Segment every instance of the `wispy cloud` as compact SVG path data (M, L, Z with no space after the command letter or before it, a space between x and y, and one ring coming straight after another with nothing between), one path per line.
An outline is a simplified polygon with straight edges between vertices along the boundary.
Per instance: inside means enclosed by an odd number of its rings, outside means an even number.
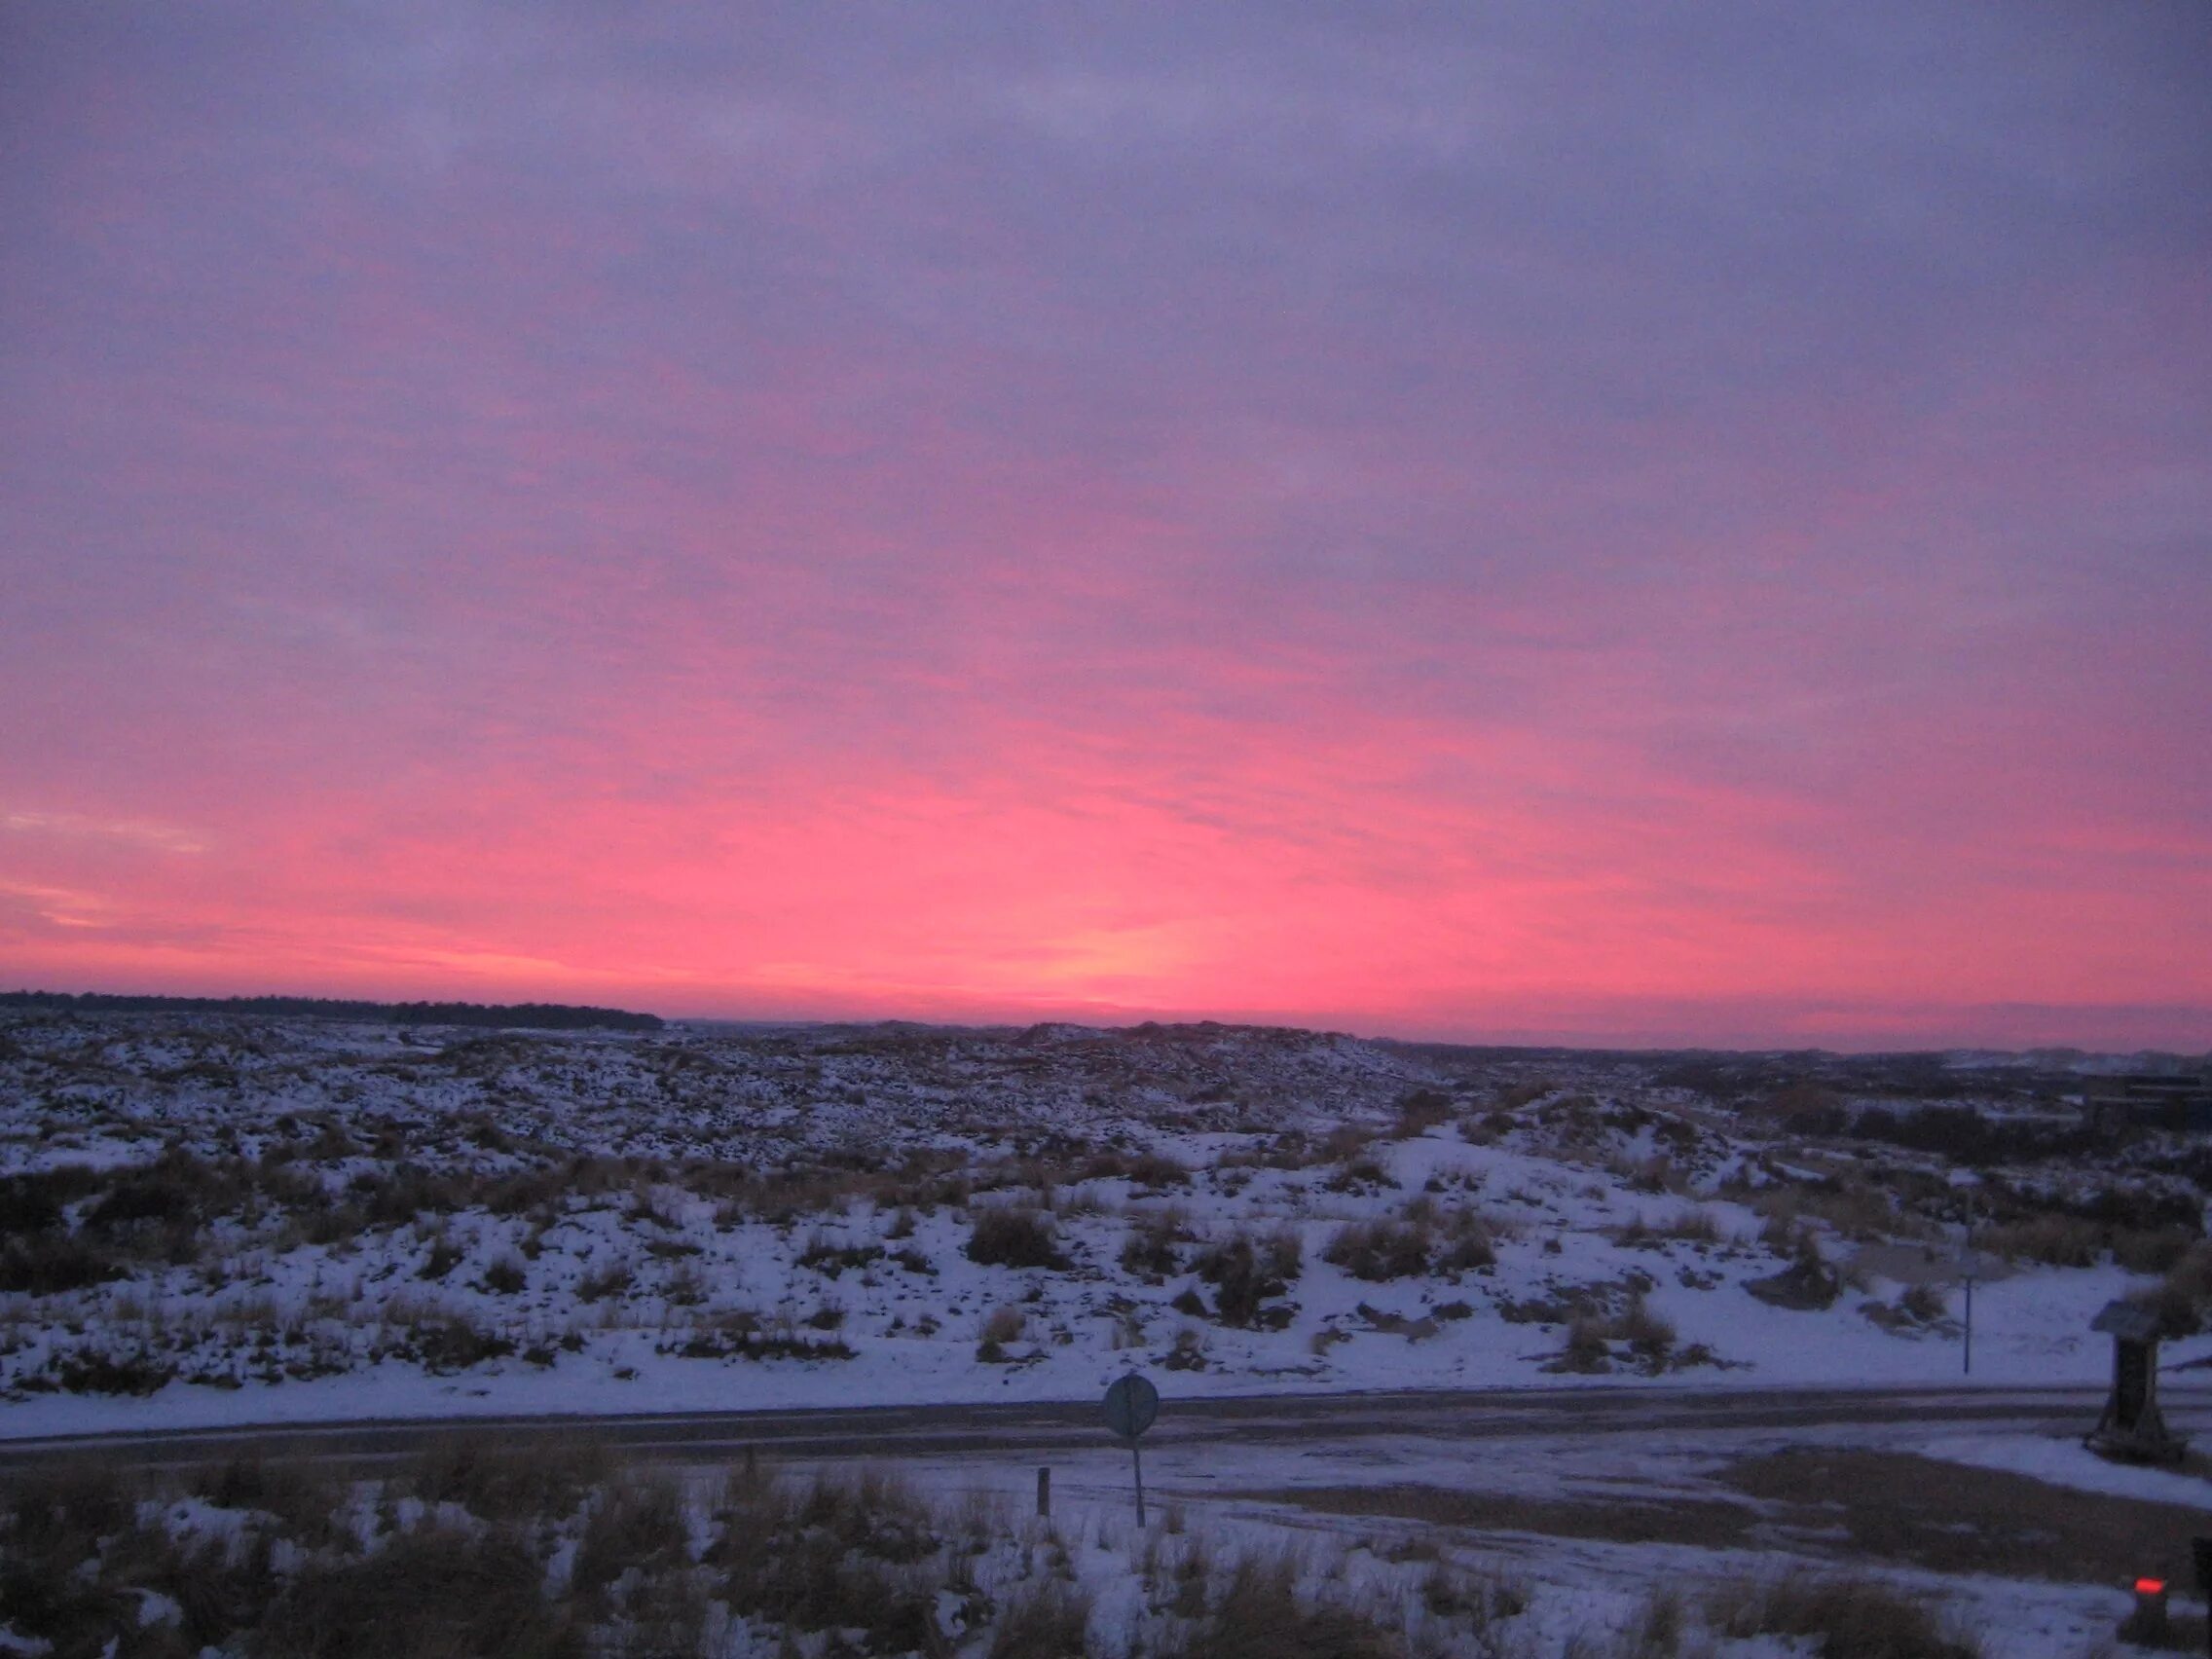
M135 820L105 820L69 813L23 811L0 811L0 832L54 839L102 842L178 855L195 855L207 851L206 843L194 832L173 826Z
M217 14L150 4L21 12L0 55L0 955L17 971L530 994L581 983L707 1011L1242 1013L1385 1028L1708 1033L1988 1029L2137 1007L2174 1042L2212 1043L2212 45L2183 8L1658 12L1646 7L1301 14L1107 6L1078 32L1024 9L605 13L567 5Z

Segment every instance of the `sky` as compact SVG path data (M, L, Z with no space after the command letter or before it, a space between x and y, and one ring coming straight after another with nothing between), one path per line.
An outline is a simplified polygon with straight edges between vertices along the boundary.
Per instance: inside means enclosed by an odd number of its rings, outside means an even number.
M1499 1042L2212 1049L2212 12L2195 0L2129 4L1037 5L118 4L0 9L0 987L550 999L744 1017L1228 1018Z

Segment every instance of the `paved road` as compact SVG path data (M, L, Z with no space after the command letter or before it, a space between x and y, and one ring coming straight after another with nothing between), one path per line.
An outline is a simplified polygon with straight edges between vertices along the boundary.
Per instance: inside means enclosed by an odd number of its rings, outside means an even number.
M781 1458L873 1458L1014 1454L1108 1444L1094 1401L767 1411L602 1418L469 1418L113 1434L0 1443L0 1472L34 1460L92 1456L150 1468L245 1456L308 1456L362 1468L405 1457L441 1439L469 1434L518 1446L589 1436L628 1455L693 1462L733 1461L750 1446ZM1352 1442L1371 1436L1471 1438L1704 1432L1863 1424L1958 1422L2058 1434L2094 1423L2103 1391L2085 1388L1743 1389L1691 1390L1594 1387L1456 1392L1418 1391L1169 1400L1147 1447L1206 1442ZM2165 1396L2169 1416L2190 1426L2212 1426L2212 1392L2176 1389Z

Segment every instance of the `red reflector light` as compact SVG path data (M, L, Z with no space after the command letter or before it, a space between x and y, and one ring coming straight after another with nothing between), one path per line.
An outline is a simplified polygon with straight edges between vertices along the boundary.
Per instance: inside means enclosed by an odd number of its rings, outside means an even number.
M2139 1578L2134 1585L2135 1592L2139 1595L2157 1595L2164 1593L2166 1589L2166 1581L2151 1578Z

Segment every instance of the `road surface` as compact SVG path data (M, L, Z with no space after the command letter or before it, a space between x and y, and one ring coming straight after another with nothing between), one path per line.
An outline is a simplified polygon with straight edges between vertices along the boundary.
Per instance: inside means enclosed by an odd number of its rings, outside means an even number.
M633 1457L699 1463L737 1461L750 1449L782 1459L882 1459L1026 1454L1109 1445L1095 1400L1067 1403L998 1403L586 1418L467 1418L136 1432L0 1442L0 1471L44 1459L91 1456L141 1467L188 1465L243 1456L308 1457L364 1469L407 1457L440 1440L465 1434L518 1447L587 1436ZM2093 1426L2104 1396L2094 1388L1724 1389L1707 1391L1610 1387L1394 1392L1174 1399L1171 1385L1147 1448L1228 1441L1244 1445L1325 1441L1342 1445L1369 1437L1473 1439L1814 1429L1842 1425L1954 1423L2056 1436ZM2174 1389L2163 1396L2176 1426L2212 1429L2212 1391Z

